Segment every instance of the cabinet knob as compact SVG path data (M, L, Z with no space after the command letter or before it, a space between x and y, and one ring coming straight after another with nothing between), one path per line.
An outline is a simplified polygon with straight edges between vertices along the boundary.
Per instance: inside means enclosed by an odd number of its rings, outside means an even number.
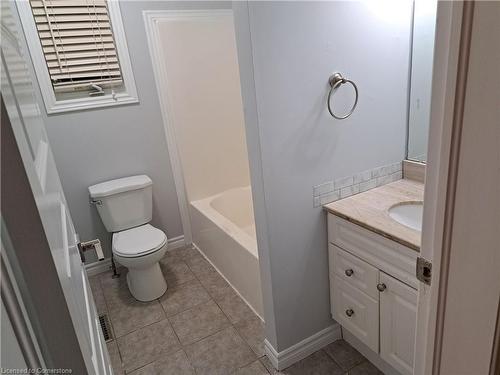
M353 269L349 269L345 270L346 277L347 276L349 277L352 276L354 272Z
M377 289L381 292L382 292L386 289L386 285L384 283L381 283L377 284Z
M354 313L353 309L347 309L345 312L348 317L350 317L354 315Z

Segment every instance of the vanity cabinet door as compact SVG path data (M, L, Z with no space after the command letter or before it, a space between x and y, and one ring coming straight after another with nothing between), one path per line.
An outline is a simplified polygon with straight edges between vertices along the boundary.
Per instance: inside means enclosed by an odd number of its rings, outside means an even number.
M385 285L385 290L380 292L380 356L401 373L407 375L413 374L414 347L416 324L417 302L417 291L403 283L380 271L380 285Z

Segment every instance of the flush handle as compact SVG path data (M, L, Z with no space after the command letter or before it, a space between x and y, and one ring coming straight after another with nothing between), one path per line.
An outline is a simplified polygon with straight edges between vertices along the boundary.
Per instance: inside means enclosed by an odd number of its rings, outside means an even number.
M352 276L354 272L353 269L349 269L345 270L345 275L349 277L351 277Z
M90 198L89 201L90 205L100 206L102 205L102 201L98 199L96 199Z
M354 313L353 309L347 309L345 312L348 317L352 317L354 314Z

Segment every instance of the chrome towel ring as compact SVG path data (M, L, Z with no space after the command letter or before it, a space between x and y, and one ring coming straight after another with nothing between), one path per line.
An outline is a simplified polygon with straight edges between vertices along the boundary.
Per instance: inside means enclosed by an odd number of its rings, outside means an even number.
M342 120L348 118L354 111L357 105L358 101L358 89L355 83L351 80L344 78L341 74L337 72L330 76L329 81L331 88L328 95L327 104L328 110L332 117L336 119ZM339 116L334 113L331 106L331 98L334 91L338 88L345 83L350 83L353 87L355 91L355 100L353 105L351 109L347 114L343 116Z

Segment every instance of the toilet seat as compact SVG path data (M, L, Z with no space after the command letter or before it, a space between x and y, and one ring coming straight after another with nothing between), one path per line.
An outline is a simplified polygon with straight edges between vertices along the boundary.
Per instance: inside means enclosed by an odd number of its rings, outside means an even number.
M163 231L148 224L146 224L141 226L114 233L112 241L112 252L118 256L130 258L143 256L154 252L163 247L167 241L167 237Z

